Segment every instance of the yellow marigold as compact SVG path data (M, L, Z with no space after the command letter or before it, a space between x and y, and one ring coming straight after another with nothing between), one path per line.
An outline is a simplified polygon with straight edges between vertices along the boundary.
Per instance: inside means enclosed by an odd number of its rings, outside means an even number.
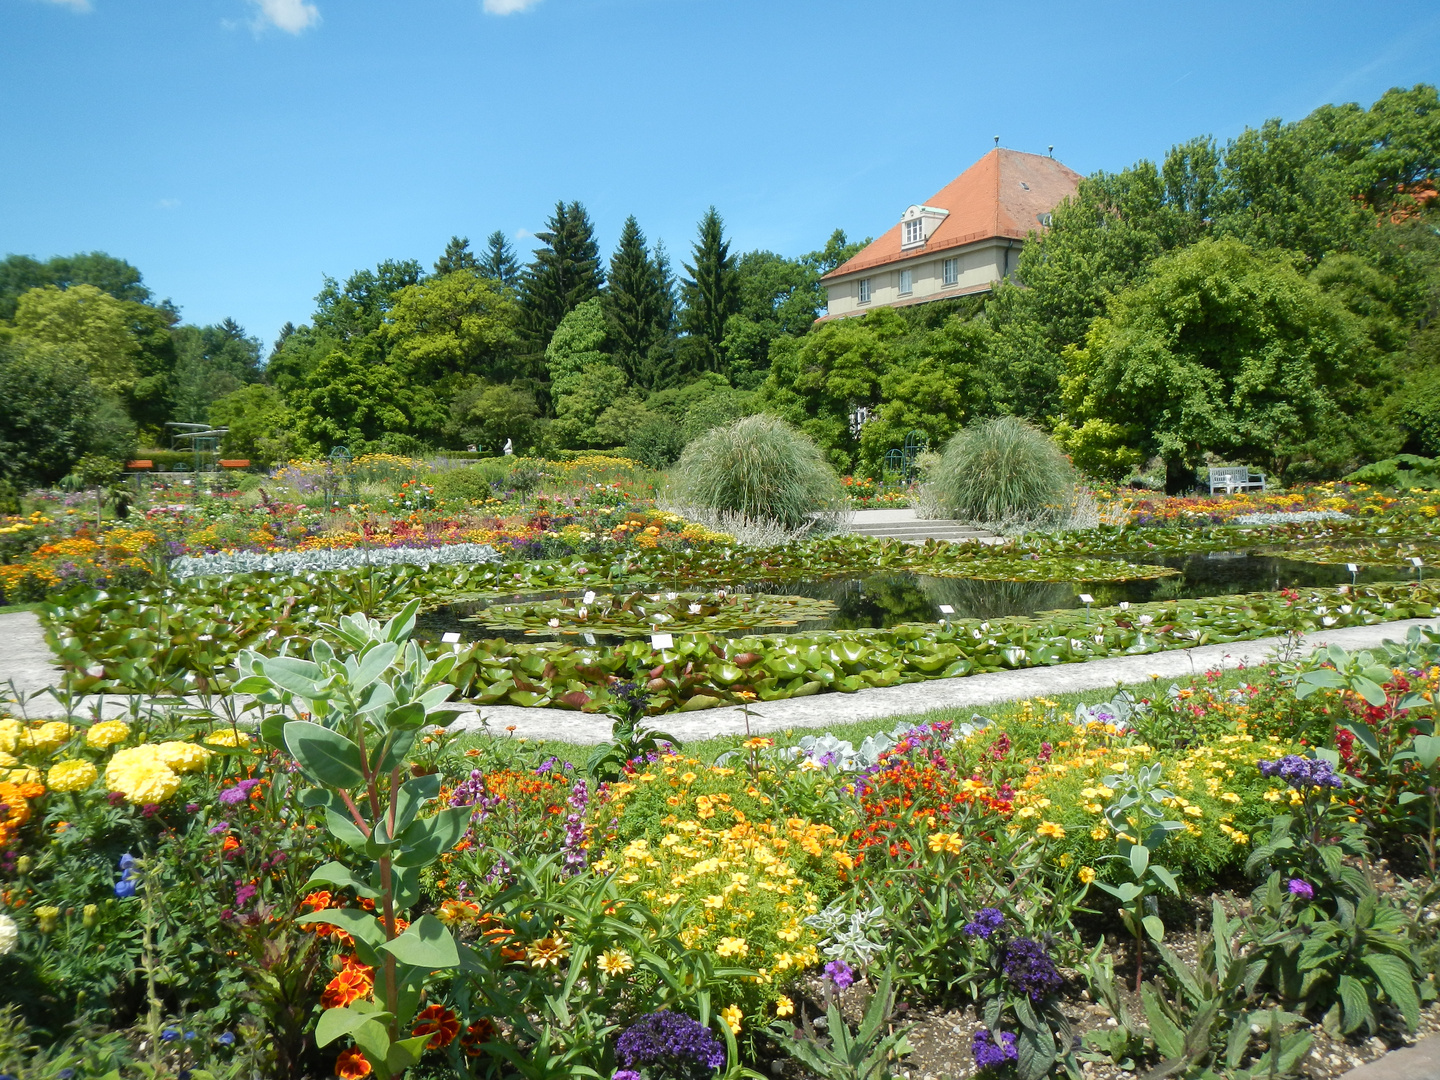
M246 735L231 728L218 730L205 737L204 742L209 745L220 747L239 747L249 745L250 740Z
M1091 839L1097 841L1102 841L1106 839L1109 834L1107 829L1103 826L1095 826L1090 832Z
M132 803L141 804L161 802L173 795L180 788L180 778L161 757L156 747L150 744L123 749L116 753L107 766L105 773L106 784L113 791L120 792Z
M52 791L63 792L75 792L84 790L94 783L99 776L97 766L86 760L64 760L55 764L49 771L46 782Z
M28 738L24 741L29 747L44 753L53 752L69 740L74 729L68 724L62 721L49 721L27 732Z
M785 995L778 995L776 1001L776 1013L777 1017L784 1017L793 1015L794 1011L794 1004L792 999Z
M25 766L12 768L5 777L10 783L22 785L31 784L39 784L41 780L41 775L37 768Z
M742 1029L743 1012L737 1005L731 1005L721 1010L719 1015L733 1033L738 1035Z
M733 937L723 937L715 949L716 954L722 957L743 957L749 952L748 944L743 938Z
M18 759L8 752L0 751L0 768L10 768L19 765Z
M1063 839L1065 835L1065 830L1060 824L1052 822L1044 821L1036 830L1038 835L1056 839Z
M203 767L208 759L212 756L212 752L197 744L180 741L168 741L156 745L156 751L161 760L174 771L178 773L192 772Z
M24 726L20 721L13 718L0 719L0 750L7 752L12 752L19 748L20 741L26 732Z
M960 853L962 846L961 836L957 833L938 832L931 835L928 840L929 849L933 852L945 851L954 854Z
M127 724L119 720L109 720L95 724L88 729L86 736L86 745L95 749L104 749L128 738L131 730Z
M1097 876L1096 872L1092 867L1084 866L1078 871L1078 878L1082 883L1087 885L1093 882Z

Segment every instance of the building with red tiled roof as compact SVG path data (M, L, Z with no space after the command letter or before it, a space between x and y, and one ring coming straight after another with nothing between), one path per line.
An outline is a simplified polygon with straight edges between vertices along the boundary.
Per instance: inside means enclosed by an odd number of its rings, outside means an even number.
M1048 227L1052 209L1077 190L1081 176L1053 158L996 147L925 203L908 207L897 224L823 279L828 291L828 319L860 314L879 306L896 307L985 292L1014 272L1022 243L1030 233Z

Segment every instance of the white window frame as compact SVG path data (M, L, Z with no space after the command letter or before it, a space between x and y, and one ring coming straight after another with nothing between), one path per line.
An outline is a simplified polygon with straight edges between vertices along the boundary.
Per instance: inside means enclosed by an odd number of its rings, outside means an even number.
M902 222L902 247L909 247L923 245L925 241L924 222L922 218L916 217Z
M906 268L899 271L899 294L903 296L911 295L913 292L913 273L911 269Z
M942 280L944 286L952 286L958 284L958 258L950 258L943 261L942 272Z
M860 279L857 283L857 302L860 304L868 304L871 299L871 289L870 278Z

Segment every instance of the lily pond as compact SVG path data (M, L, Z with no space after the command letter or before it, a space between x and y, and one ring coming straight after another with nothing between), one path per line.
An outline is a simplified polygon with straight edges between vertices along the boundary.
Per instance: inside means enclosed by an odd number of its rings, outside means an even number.
M704 631L722 635L878 628L951 619L991 619L1084 607L1084 596L1098 606L1346 584L1353 580L1347 567L1244 552L1226 551L1146 557L1137 561L1170 569L1166 575L1119 582L981 580L892 571L866 575L840 575L814 580L752 580L697 593L695 583L659 581L618 591L532 591L435 607L419 617L416 636L437 640L447 634L459 634L462 641L485 639L611 642L656 631ZM1411 579L1412 571L1370 565L1352 577L1361 584Z

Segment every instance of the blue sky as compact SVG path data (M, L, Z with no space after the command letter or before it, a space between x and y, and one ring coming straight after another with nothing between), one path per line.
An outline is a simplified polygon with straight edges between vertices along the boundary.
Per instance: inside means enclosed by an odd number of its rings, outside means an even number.
M837 226L855 238L883 231L907 205L931 195L994 144L1054 154L1080 172L1119 168L1199 133L1224 139L1271 116L1296 119L1326 101L1372 102L1388 86L1440 81L1440 17L1413 3L1005 3L809 0L0 0L0 255L105 250L139 265L149 285L200 324L232 316L268 343L286 320L304 321L325 273L339 277L388 257L434 261L453 232L478 245L497 227L512 237L525 258L556 199L579 199L590 209L607 256L628 213L675 254L687 254L698 217L713 202L739 250L763 247L791 256L819 247Z

